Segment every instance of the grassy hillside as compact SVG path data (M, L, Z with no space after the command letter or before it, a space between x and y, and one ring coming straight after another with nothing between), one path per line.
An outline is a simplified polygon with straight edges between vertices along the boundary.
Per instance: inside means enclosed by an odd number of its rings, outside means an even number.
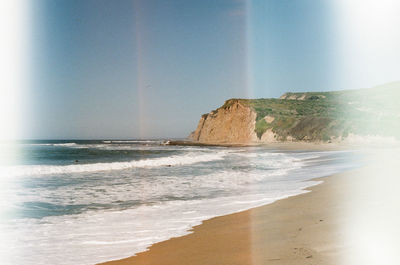
M400 95L400 83L394 83L386 85L367 89L349 90L330 92L287 93L283 95L278 99L233 99L227 100L221 108L226 108L238 101L242 104L251 107L257 114L255 130L259 139L268 128L278 135L279 140L285 140L289 135L297 140L308 140L313 141L317 140L328 141L335 138L341 137L345 137L350 133L361 135L370 135L393 136L399 139L400 133L400 105L399 101ZM273 121L266 122L265 116L273 117Z

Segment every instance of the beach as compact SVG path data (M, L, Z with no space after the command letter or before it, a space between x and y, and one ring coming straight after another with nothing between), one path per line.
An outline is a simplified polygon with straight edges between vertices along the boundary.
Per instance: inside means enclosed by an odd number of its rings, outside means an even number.
M193 229L193 233L183 237L175 238L153 245L148 251L140 253L136 256L126 259L104 263L108 265L137 264L311 264L337 264L337 260L343 250L339 243L339 223L338 216L332 212L337 210L333 204L326 208L326 204L335 202L334 197L344 195L339 193L339 186L343 185L343 179L349 174L343 174L324 178L324 183L309 189L311 192L275 202L272 204L237 213L208 220Z
M360 150L327 150L275 147L163 146L158 140L97 141L42 141L22 143L19 147L31 156L25 163L2 168L14 177L9 183L9 192L16 193L14 203L3 209L15 212L0 226L8 251L3 253L8 260L3 264L96 264L136 256L127 264L199 264L283 264L301 264L298 259L319 264L329 264L331 259L360 256L343 254L363 252L367 246L352 241L371 242L369 248L376 249L376 235L380 236L379 245L387 239L380 232L382 226L395 234L399 217L390 215L395 211L397 177L393 166L379 160L391 161L398 156L396 150L388 154L369 151L375 155L367 159ZM376 216L383 216L394 225L382 224L381 220L371 224ZM382 202L392 193L394 199ZM350 251L349 246L363 246ZM386 187L392 188L394 192L388 192ZM357 261L346 264L361 264ZM63 154L54 157L54 153Z
M322 184L308 188L310 192L278 201L271 204L236 213L207 220L193 229L193 233L152 245L148 250L130 258L103 263L109 265L137 264L297 264L398 264L399 256L393 247L398 243L399 230L397 226L399 219L395 213L400 208L396 205L397 193L391 184L398 175L392 170L398 167L389 152L384 154L384 162L319 179L324 180Z

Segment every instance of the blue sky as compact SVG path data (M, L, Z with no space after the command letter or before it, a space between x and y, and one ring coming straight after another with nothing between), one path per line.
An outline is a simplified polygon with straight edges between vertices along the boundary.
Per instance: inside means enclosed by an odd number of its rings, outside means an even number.
M261 1L252 1L249 15L250 19L249 32L249 44L252 55L252 74L254 80L252 84L255 97L276 97L288 91L334 90L339 88L334 83L333 58L332 54L334 49L332 29L332 12L328 1Z
M345 2L301 0L293 1L243 0L205 0L199 1L177 0L166 1L158 0L127 1L87 0L37 0L32 5L33 22L31 32L31 85L28 92L29 100L26 110L27 122L22 138L46 139L151 138L185 137L196 127L200 115L218 107L227 99L237 97L277 97L288 91L315 91L367 87L400 79L397 75L399 52L394 48L398 43L398 32L385 37L395 39L388 53L380 55L382 45L370 46L362 51L353 37L365 42L374 37L374 32L358 36L350 31L359 32L358 25L369 19L369 13L354 16L360 20L351 21L351 16L340 10L348 10ZM377 32L387 29L387 23L373 28Z

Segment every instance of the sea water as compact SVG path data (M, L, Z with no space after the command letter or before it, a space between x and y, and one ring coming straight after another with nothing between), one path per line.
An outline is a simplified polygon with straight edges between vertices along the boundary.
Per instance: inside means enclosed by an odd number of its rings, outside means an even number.
M106 141L27 141L18 143L15 162L0 165L0 172L2 180L0 211L1 215L0 226L0 257L3 264L92 264L131 256L148 248L151 244L190 233L191 228L212 217L224 215L271 203L280 199L307 192L305 188L321 183L312 179L348 170L357 164L352 151L287 151L256 147L201 147L164 145L162 140Z

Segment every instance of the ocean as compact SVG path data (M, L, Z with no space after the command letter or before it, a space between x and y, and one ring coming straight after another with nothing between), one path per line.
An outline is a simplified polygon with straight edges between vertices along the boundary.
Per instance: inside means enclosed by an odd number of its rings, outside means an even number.
M3 264L91 264L131 256L148 248L151 244L187 234L192 227L209 218L228 214L271 203L277 200L307 192L305 188L321 183L312 179L325 176L355 168L359 163L353 151L293 151L272 149L263 147L231 147L175 146L164 145L164 140L97 140L93 141L22 141L13 147L19 151L13 152L14 160L0 165L1 183L0 253Z

